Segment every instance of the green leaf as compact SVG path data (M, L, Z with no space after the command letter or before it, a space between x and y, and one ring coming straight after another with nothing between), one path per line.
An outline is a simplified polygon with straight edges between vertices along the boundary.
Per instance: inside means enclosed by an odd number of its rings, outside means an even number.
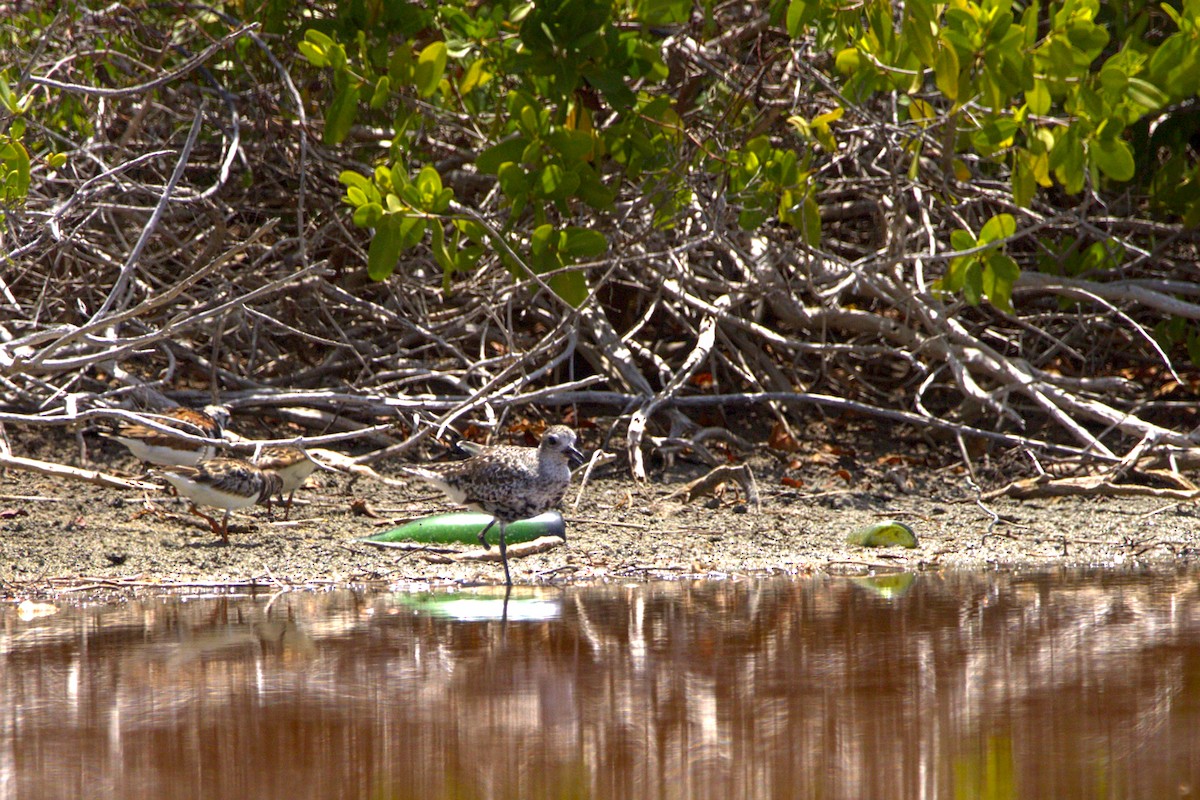
M442 190L441 176L434 167L427 165L421 169L414 183L420 200L419 208L424 211L431 212L436 201Z
M525 170L513 162L507 162L500 168L498 176L501 190L507 197L512 198L528 194L530 189L528 180Z
M649 25L670 25L683 23L688 20L692 12L692 3L688 0L642 0L634 5L639 20Z
M1025 97L1030 112L1036 115L1043 116L1049 113L1051 108L1052 100L1047 84L1046 80L1036 79L1033 86L1026 94Z
M1106 30L1089 19L1082 19L1077 17L1067 25L1066 31L1069 42L1084 54L1082 63L1087 64L1106 46L1110 38Z
M518 163L522 160L522 155L529 141L525 138L518 136L500 142L484 150L476 159L476 166L480 171L488 174L499 175L500 169L503 164L511 162Z
M637 100L637 95L626 85L624 72L617 69L588 69L585 75L587 82L600 90L606 101L616 109L623 110L631 108Z
M1012 236L1016 228L1015 219L1011 214L1003 213L994 216L986 222L980 232L978 243L983 245Z
M415 73L415 83L419 97L426 98L432 96L437 90L444 74L447 58L447 47L444 42L438 41L429 45L422 50L418 57Z
M1127 95L1129 100L1148 111L1155 111L1163 107L1169 102L1170 98L1154 84L1139 78L1131 77L1128 82Z
M1069 194L1078 193L1082 188L1086 177L1083 151L1076 126L1071 126L1066 133L1058 138L1050 154L1050 166L1058 180Z
M1017 124L1013 119L1005 117L988 118L971 137L972 142L981 154L990 156L998 151L1012 146L1015 136L1019 129Z
M533 231L530 237L530 249L532 254L536 256L544 256L551 252L557 241L556 233L552 225L548 224L542 224Z
M959 76L960 68L958 56L954 47L943 41L938 49L934 64L935 82L939 90L950 100L957 101L959 96Z
M605 254L608 249L608 241L602 233L589 229L577 227L569 227L564 231L565 235L561 251L573 259L586 258L596 258Z
M1200 335L1197 335L1195 331L1190 331L1187 336L1186 347L1189 359L1193 365L1200 366Z
M403 47L397 47L389 60L387 73L392 83L398 85L408 85L414 81L415 69L415 63L413 54L410 49Z
M806 26L816 18L820 10L820 0L792 0L788 5L786 17L786 28L789 35L793 38L800 38L804 32Z
M483 59L477 59L471 63L462 79L459 86L460 93L467 94L475 89L483 86L490 81L493 76L492 73L487 71L485 67L485 63Z
M861 55L855 48L847 48L838 52L835 58L835 65L839 72L845 75L852 75L857 73L862 63Z
M1011 299L1014 286L1020 274L1020 269L1012 258L1002 253L994 252L988 254L985 268L981 275L982 288L992 305L1003 311L1011 313L1013 309Z
M575 308L580 307L587 297L588 291L586 278L583 272L576 270L571 270L551 276L548 282L551 287L558 296Z
M1028 208L1036 193L1037 183L1033 175L1029 160L1028 153L1022 151L1017 153L1013 167L1011 182L1011 189L1014 202L1018 207Z
M1090 142L1089 153L1092 161L1105 175L1114 180L1123 182L1131 180L1135 173L1135 164L1133 156L1127 144L1122 139L1098 139Z
M593 155L596 142L595 138L590 132L564 128L558 128L546 137L545 141L567 161L581 161Z
M383 107L390 96L390 78L386 75L382 75L377 82L369 104L371 108L377 110Z
M757 230L769 217L769 214L764 210L760 208L748 207L740 211L738 217L738 223L742 230L749 231Z
M903 37L921 63L928 67L932 67L935 61L937 48L935 14L932 2L928 0L910 0L903 5L906 17L903 23L902 33Z
M601 210L609 209L615 200L615 192L604 185L600 180L595 171L588 164L581 164L575 170L579 183L576 194L594 209Z
M560 164L550 164L541 171L539 183L544 196L555 199L564 199L572 194L579 185L579 177L573 172L567 172Z
M936 119L937 113L931 104L919 98L913 97L910 102L908 112L909 118L924 127L928 127L931 121Z
M951 245L953 250L959 252L970 250L976 247L978 243L974 236L968 231L960 229L956 229L950 235Z
M1106 90L1111 93L1119 93L1124 91L1129 83L1129 77L1127 73L1117 65L1110 62L1100 69L1098 76L1099 84Z
M20 141L8 140L0 150L0 159L3 163L0 173L4 175L3 201L17 203L24 201L27 196L31 178L31 167L28 152Z
M372 280L381 281L389 277L396 267L402 248L401 218L395 215L386 215L381 218L368 250L368 275Z
M323 141L326 145L335 145L342 142L352 126L357 112L359 96L359 85L352 83L345 73L338 73L335 79L335 94L326 117Z
M979 304L983 295L983 272L982 265L979 259L972 257L964 270L962 291L964 298L970 305L975 306Z
M431 250L435 260L443 270L443 292L449 292L451 287L450 281L456 266L454 259L446 245L443 227L439 224L431 224Z
M333 46L335 42L330 36L318 30L309 28L304 32L304 41L308 42L325 50L327 50Z
M400 220L400 248L402 252L410 249L418 244L423 236L426 225L426 220L418 216L396 215Z
M301 55L305 57L314 67L323 68L330 66L330 61L326 52L324 49L308 41L302 41L297 44L297 48Z
M942 279L942 289L948 292L955 293L961 291L965 282L965 278L968 267L978 259L974 256L961 256L951 260Z
M16 103L12 93L4 71L0 71L0 104L11 112L16 114Z
M339 182L348 187L357 187L365 192L371 184L370 179L357 172L350 170L340 172L338 178Z
M383 216L383 210L379 203L369 202L356 208L353 214L353 222L357 227L366 228L377 227Z
M804 214L801 232L807 244L812 247L819 247L821 243L821 228L820 209L811 191L805 198L803 208Z

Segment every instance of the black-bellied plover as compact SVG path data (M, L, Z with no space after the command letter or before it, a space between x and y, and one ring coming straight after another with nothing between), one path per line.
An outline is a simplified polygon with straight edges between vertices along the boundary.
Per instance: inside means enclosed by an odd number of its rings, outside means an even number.
M198 504L224 509L225 515L219 528L215 520L202 514L209 522L215 532L220 534L223 542L228 543L228 523L231 510L249 507L281 493L283 484L281 477L271 470L262 469L247 461L236 458L219 457L206 460L194 466L182 465L161 469L157 473L175 487L179 494Z
M499 548L507 585L513 585L507 559L505 528L511 522L541 514L559 505L570 482L570 458L583 460L583 456L575 446L577 436L568 426L556 425L546 429L537 448L505 445L480 448L467 460L421 466L407 466L401 471L437 486L454 502L491 514L493 518L479 534L479 540L485 549L489 547L484 536L494 523L500 524Z
M283 480L279 496L283 501L283 494L287 493L284 518L289 518L295 492L318 467L317 463L311 458L305 449L294 445L273 445L261 447L253 461L258 467L275 472ZM270 512L270 497L266 500Z
M121 443L137 458L158 466L193 466L216 455L216 447L188 440L127 420L118 420L111 430L98 430L101 435ZM148 418L190 435L220 440L231 419L229 410L225 406L209 405L202 411L181 407L145 414Z

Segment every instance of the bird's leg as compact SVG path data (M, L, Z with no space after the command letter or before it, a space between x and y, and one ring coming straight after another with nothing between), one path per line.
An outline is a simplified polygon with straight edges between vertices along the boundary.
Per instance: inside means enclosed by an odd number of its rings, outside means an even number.
M486 534L497 521L494 516L490 522L486 525L478 535L478 539L481 545L485 550L489 550L490 546L486 540ZM503 530L502 526L501 530Z
M200 511L198 507L193 503L189 503L189 513L190 513L203 519L209 524L213 533L221 533L221 528L215 519L215 518Z
M293 503L294 495L294 491L289 494L289 495L286 501L284 517L285 521L286 520L290 519L290 511ZM282 501L282 494L281 499Z
M221 535L223 544L227 545L229 544L228 525L229 518L231 511L226 509L220 533Z
M508 588L512 586L512 581L511 576L507 562L505 532L506 525L502 520L500 523L499 548L505 575L505 584Z

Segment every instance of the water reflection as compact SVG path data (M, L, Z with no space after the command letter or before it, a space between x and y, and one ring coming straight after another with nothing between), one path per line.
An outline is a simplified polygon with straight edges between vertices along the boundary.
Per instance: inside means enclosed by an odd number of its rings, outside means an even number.
M833 798L1176 797L1200 788L1200 600L1194 572L1141 573L946 574L871 583L845 578L729 583L673 583L578 589L515 589L508 604L491 590L442 595L338 592L267 597L158 598L24 616L11 604L0 611L0 797L492 798L583 797L812 797Z

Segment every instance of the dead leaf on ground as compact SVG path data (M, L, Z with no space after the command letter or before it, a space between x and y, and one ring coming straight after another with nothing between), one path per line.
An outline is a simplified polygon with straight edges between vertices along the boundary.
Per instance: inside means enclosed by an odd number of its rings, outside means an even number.
M353 498L350 503L350 509L352 514L359 516L364 516L372 518L379 518L380 515L374 511L369 502L364 498Z
M768 440L768 446L772 449L782 452L795 452L799 450L800 446L796 439L790 434L785 426L779 422L775 422Z

